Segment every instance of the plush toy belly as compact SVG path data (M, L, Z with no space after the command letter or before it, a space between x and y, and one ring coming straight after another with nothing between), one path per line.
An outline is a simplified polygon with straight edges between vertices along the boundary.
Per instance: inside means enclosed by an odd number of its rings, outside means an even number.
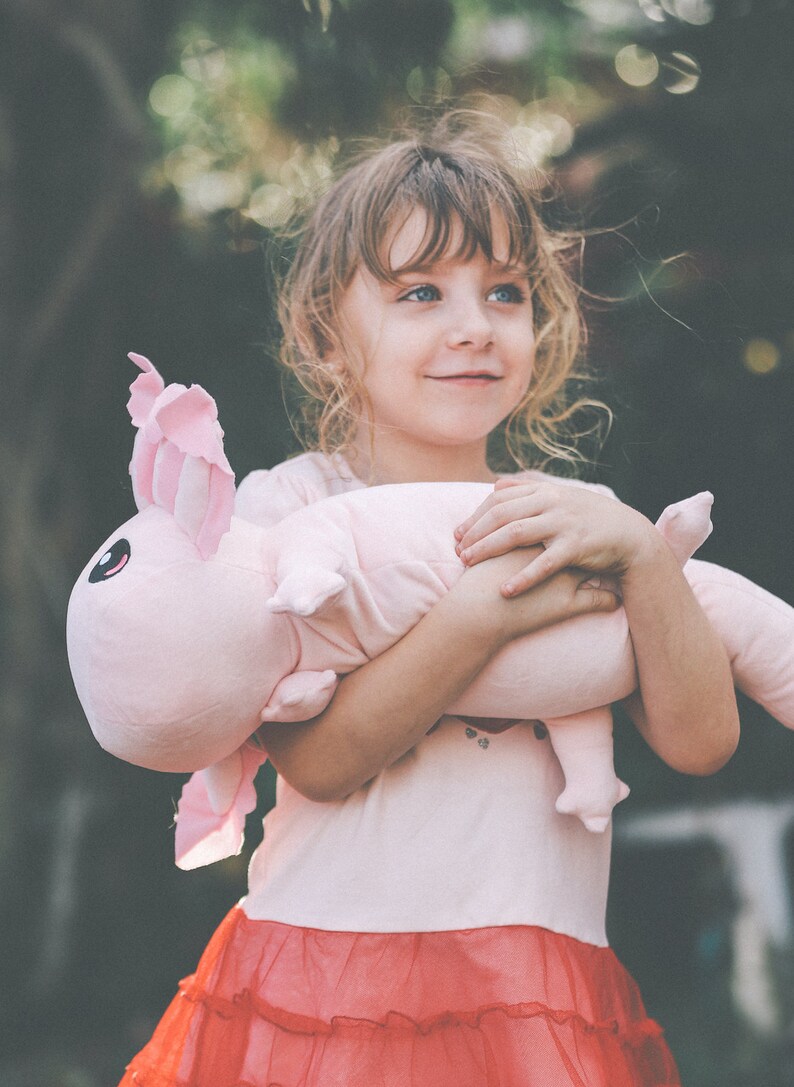
M301 667L350 671L350 652L371 660L400 639L466 571L455 551L454 528L491 493L491 485L471 483L431 484L387 485L326 499L291 514L267 533L268 566L277 589L268 606L294 616L301 644ZM450 709L453 713L521 718L557 717L622 699L636 687L637 677L626 616L621 609L613 613L589 615L526 635L498 654Z

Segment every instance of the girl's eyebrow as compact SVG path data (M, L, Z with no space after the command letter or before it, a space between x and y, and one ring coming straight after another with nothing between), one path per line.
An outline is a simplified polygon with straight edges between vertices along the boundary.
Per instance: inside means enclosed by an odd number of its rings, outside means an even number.
M491 265L498 274L505 274L526 277L530 274L529 268L526 264L520 263L506 263L494 261Z
M419 264L409 264L391 271L391 275L397 280L408 276L430 274L436 271L443 273L448 265L455 262L440 260ZM515 263L495 261L490 261L490 268L495 275L504 275L520 277L526 277L530 275L528 266L522 263Z

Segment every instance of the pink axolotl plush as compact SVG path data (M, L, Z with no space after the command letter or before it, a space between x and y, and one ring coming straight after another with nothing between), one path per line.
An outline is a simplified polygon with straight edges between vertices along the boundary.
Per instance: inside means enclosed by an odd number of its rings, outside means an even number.
M143 372L132 385L129 412L138 430L130 469L138 512L99 548L77 581L70 601L67 628L69 657L76 688L95 737L106 750L135 764L163 771L196 771L184 789L177 820L177 863L188 869L240 851L245 814L255 807L253 777L266 755L252 739L262 721L306 721L323 710L332 697L339 677L394 645L465 571L455 552L454 529L490 492L489 484L411 484L355 490L296 511L268 531L233 516L234 478L225 456L214 400L201 388L165 384L148 359L131 355ZM556 807L596 831L606 829L614 805L629 791L614 774L610 704L635 690L637 675L625 613L587 615L518 639L499 653L448 711L467 716L544 721L567 782ZM657 526L685 567L685 575L727 649L736 685L786 725L794 729L794 609L739 575L709 563L686 560L709 533L711 496L705 493L666 509Z

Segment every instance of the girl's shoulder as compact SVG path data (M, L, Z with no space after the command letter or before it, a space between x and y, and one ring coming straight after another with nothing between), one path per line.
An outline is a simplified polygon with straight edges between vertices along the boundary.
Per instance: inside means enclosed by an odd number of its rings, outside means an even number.
M587 482L567 477L556 476L538 469L530 469L513 473L505 474L503 478L519 482L547 482L557 484L584 487L603 495L618 500L618 497L611 488L603 484Z
M297 509L327 497L364 487L363 483L353 475L343 458L337 455L329 457L317 452L308 452L293 457L271 468L252 471L238 485L235 503L235 515L264 527L269 527Z

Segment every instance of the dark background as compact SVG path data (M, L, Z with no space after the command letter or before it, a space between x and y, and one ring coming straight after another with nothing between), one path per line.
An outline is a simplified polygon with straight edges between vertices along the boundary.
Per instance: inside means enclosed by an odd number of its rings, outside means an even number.
M275 463L293 448L272 356L276 333L269 296L269 238L290 199L318 185L339 140L385 131L405 112L468 103L500 113L556 180L558 195L546 210L553 221L620 229L594 235L585 252L585 281L594 292L619 301L589 305L590 359L617 420L591 472L654 519L667 503L704 488L715 492L714 533L701 555L732 567L791 602L792 467L790 449L794 354L792 7L770 0L333 0L202 3L173 0L0 0L0 355L3 367L0 438L2 702L0 709L0 1035L0 1082L11 1087L112 1087L229 905L244 891L245 857L187 875L173 868L171 818L182 779L127 767L97 748L72 692L62 628L70 586L95 546L133 509L127 471L132 434L124 406L134 372L126 351L149 354L168 380L203 383L216 397L236 473ZM619 833L639 811L794 799L794 736L743 701L743 738L737 757L713 779L685 779L662 766L625 724L618 727L618 768L634 790L619 814L610 915L610 938L664 1024L690 1087L794 1084L794 960L789 942L767 947L769 990L777 1017L761 1026L743 1013L733 991L737 891L727 857L705 840L640 848ZM646 51L619 70L615 55L632 44ZM269 778L261 790L264 811L273 786ZM791 886L794 844L785 846Z

